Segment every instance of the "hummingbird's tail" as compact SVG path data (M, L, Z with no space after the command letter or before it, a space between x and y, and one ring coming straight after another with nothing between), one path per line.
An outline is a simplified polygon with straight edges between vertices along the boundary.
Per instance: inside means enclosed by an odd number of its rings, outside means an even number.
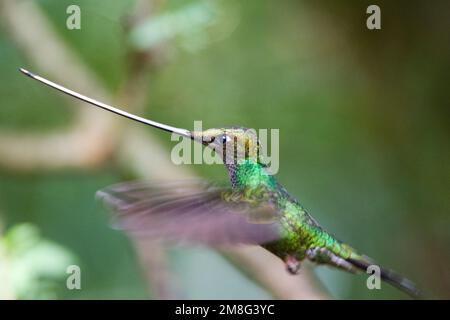
M389 269L384 268L380 266L380 276L382 280L388 283L409 295L414 298L421 298L421 292L412 281ZM345 260L350 263L356 268L366 272L369 266L377 264L372 262L368 259L362 257L357 259L349 258Z

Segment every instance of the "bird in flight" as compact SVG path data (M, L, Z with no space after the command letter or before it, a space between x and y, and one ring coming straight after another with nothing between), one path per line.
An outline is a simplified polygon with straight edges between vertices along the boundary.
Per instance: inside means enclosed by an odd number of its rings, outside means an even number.
M301 261L307 259L319 265L326 265L352 273L365 272L369 266L378 264L325 230L283 186L270 174L261 158L259 141L254 131L243 127L214 128L203 131L194 131L178 128L140 117L85 96L23 69L19 70L26 75L64 93L98 107L138 122L185 137L212 149L219 154L228 172L229 183L224 185L217 183L200 180L153 182L126 182L111 186L99 191L97 195L113 213L115 225L132 236L141 236L181 243L200 243L213 246L243 244L260 245L284 261L288 272L295 274L299 272ZM419 297L419 291L413 282L393 271L379 266L381 279L413 297Z

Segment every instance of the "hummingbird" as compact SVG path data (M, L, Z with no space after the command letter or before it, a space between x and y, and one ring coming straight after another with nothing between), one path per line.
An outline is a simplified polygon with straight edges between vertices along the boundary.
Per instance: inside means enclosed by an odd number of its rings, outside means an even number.
M71 96L93 105L127 118L192 140L214 150L221 157L228 174L229 182L225 184L200 180L145 182L127 182L114 185L98 191L97 195L112 212L115 226L133 236L147 237L180 243L198 243L213 246L248 244L261 246L285 262L286 270L292 274L298 274L302 260L308 260L318 265L326 265L351 273L366 272L370 266L377 266L380 271L380 278L409 295L416 298L420 296L420 292L412 281L389 269L380 266L370 258L362 254L324 229L294 197L268 171L262 159L260 144L254 131L243 127L214 128L202 131L191 131L171 126L140 117L83 95L21 68L20 71L31 78Z

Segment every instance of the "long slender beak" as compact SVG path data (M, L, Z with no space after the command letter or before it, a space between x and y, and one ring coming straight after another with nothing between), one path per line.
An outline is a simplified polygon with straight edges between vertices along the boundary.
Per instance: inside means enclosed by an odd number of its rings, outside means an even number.
M21 72L29 77L42 83L46 85L78 99L103 109L114 113L129 119L154 127L165 131L174 133L193 139L193 137L190 131L185 129L179 128L174 127L143 118L106 104L93 99L71 90L53 82L20 67Z

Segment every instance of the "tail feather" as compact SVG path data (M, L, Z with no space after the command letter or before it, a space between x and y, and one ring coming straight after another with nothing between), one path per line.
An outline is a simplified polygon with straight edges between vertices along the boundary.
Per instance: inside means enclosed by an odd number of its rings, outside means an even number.
M381 270L380 276L382 280L388 283L409 295L414 298L421 298L421 292L412 281L391 270L380 267L380 272ZM375 263L369 261L368 258L366 261L364 258L360 259L354 259L350 258L346 260L357 268L365 272L370 265L375 265Z

